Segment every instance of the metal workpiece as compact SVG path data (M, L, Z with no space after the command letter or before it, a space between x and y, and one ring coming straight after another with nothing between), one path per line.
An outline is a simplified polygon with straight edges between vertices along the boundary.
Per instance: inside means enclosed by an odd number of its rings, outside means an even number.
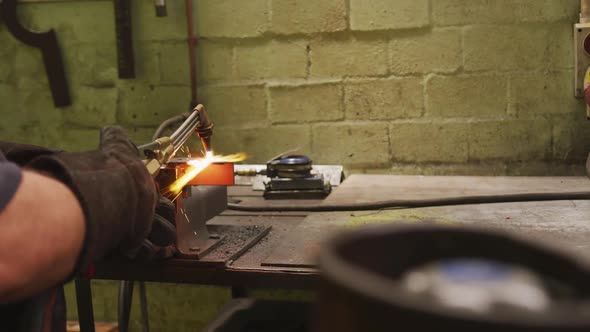
M193 186L231 186L235 184L233 172L234 163L211 163L191 180L187 182L186 187ZM160 167L158 172L154 178L160 188L168 188L179 178L185 175L191 166L188 164L189 158L183 157L177 157L171 159L167 164ZM179 196L179 192L165 190L161 194L173 201ZM151 173L150 163L146 165Z
M178 255L182 257L192 257L199 258L206 254L220 243L221 238L209 233L205 222L225 210L227 202L227 192L225 187L221 186L196 186L185 188L185 194L183 198L176 200L177 211L176 218Z
M269 231L268 227L249 226L245 227L219 227L211 231L206 222L224 211L227 206L227 190L226 186L234 184L233 163L212 163L183 187L180 193L167 191L162 194L174 202L176 207L176 253L179 257L195 259L206 264L223 264L255 243ZM168 163L161 168L155 179L160 188L167 188L179 178L183 176L190 167L188 158L171 158Z
M190 186L185 188L185 194L180 198L176 200L177 212L176 217L177 241L176 245L177 251L176 255L183 258L197 260L202 264L212 266L224 266L227 262L237 258L268 234L271 228L259 225L245 225L241 226L233 225L207 225L206 222L220 214L226 209L227 201L227 188L223 186Z
M166 164L161 166L156 176L154 177L155 181L161 189L168 188L183 174L186 167L186 162L182 163L177 162L177 158L174 158ZM162 195L172 201L173 201L182 193L172 192L162 192Z

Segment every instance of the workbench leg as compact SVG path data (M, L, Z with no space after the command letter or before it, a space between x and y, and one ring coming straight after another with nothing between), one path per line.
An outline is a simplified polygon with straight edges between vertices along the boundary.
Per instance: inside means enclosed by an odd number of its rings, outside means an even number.
M146 291L145 282L139 282L140 294L141 317L142 323L142 331L145 332L150 332L149 325L148 307L147 300L147 296Z
M129 332L129 322L131 314L131 310L133 295L134 281L121 281L119 289L118 315L118 332Z
M90 280L75 280L76 295L78 312L78 318L80 326L80 332L95 332L93 312L92 297Z

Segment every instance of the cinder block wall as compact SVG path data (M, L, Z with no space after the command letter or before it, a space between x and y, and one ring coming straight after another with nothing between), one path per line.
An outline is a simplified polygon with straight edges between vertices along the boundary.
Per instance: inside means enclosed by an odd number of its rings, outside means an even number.
M325 0L198 1L201 60L204 101L220 115L218 137L223 151L242 150L250 152L256 162L282 151L299 145L319 163L342 163L351 171L396 173L483 174L564 174L580 171L571 164L580 164L590 149L590 124L584 119L583 104L573 97L572 25L577 19L579 4L577 0Z
M298 146L318 163L342 163L349 172L448 174L582 174L581 163L590 149L590 124L585 120L583 103L573 98L572 24L577 20L579 0L194 0L198 36L199 94L216 121L215 146L218 152L248 152L251 162L261 162L281 152ZM134 0L133 23L138 77L132 81L117 79L113 1L80 1L29 3L20 5L20 15L28 26L41 30L55 28L62 45L74 104L66 109L53 108L39 52L14 40L0 21L0 139L33 143L73 150L96 148L99 127L109 124L125 125L136 142L145 142L163 119L186 110L190 98L185 35L184 0L168 0L169 17L156 19L151 0ZM150 312L155 331L198 330L229 297L228 292L212 288L149 284ZM95 307L99 319L115 319L116 284L97 282L95 287ZM69 308L74 309L73 292L68 287Z
M246 151L252 162L261 162L281 152L298 146L318 163L343 163L350 172L449 174L570 174L582 172L579 166L590 149L590 124L584 120L583 103L573 98L572 24L577 20L578 0L247 0L195 0L196 30L198 34L199 94L217 123L214 146L220 152ZM133 14L138 79L124 80L117 79L113 9L110 1L77 1L64 3L48 2L21 5L21 15L29 26L40 29L55 28L62 44L75 104L67 109L53 109L39 52L15 41L0 24L0 99L0 137L76 150L95 147L98 127L116 123L127 127L136 141L146 141L156 125L164 119L186 109L189 102L187 54L185 38L184 1L168 1L169 17L156 19L151 1L134 1Z

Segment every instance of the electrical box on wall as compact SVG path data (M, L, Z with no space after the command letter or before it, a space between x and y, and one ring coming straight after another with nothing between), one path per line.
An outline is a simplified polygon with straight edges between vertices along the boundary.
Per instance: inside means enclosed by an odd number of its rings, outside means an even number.
M579 98L584 98L584 80L587 70L590 66L590 23L579 23L574 25L574 35L575 77L575 96Z

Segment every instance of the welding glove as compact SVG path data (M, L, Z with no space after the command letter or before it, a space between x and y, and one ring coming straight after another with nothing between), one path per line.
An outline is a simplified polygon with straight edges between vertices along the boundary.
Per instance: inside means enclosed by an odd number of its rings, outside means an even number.
M38 146L26 144L22 144L7 142L0 142L0 152L5 156L7 160L14 162L20 166L24 166L33 159L40 156L52 154L59 152L58 150L54 150Z
M100 145L98 151L71 153L66 152L42 155L30 161L26 167L42 172L59 180L68 186L77 197L83 209L86 221L85 243L78 262L77 272L86 271L89 265L104 257L109 252L118 251L132 259L139 255L147 258L156 255L158 245L164 247L174 244L176 231L170 221L174 221L174 207L171 203L160 198L155 183L143 163L139 158L137 148L132 144L123 130L117 127L106 127L101 130Z

